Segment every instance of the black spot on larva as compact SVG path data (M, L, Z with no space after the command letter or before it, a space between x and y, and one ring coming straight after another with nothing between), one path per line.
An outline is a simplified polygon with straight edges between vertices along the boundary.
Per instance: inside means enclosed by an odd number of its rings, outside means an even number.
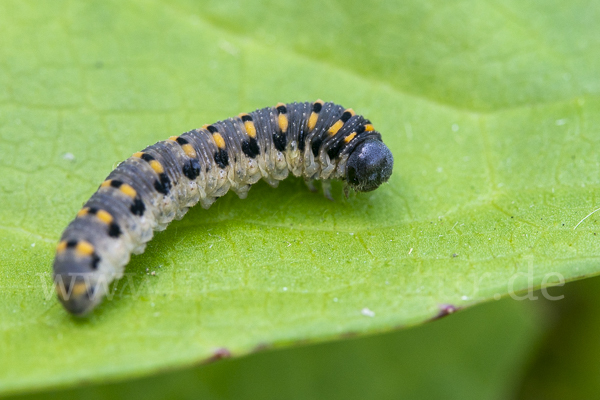
M199 176L200 172L200 165L197 159L191 159L184 163L182 170L183 174L189 179L194 180Z
M212 125L208 125L206 128L210 133L214 133L218 132L217 128Z
M260 148L256 139L255 138L251 138L250 141L250 147L251 151L257 155L261 154L260 153Z
M276 149L281 152L285 151L285 150L287 143L287 135L284 133L276 133L278 134L273 134L273 141Z
M163 194L167 194L164 188L160 182L159 180L155 180L154 183L154 187L158 192Z
M345 123L352 117L352 113L348 111L345 111L342 115L340 119L343 123Z
M338 157L339 154L342 149L346 143L342 140L335 145L330 148L327 153L330 159L332 160Z
M253 121L252 117L248 114L246 114L241 116L241 120L244 122L251 121Z
M317 137L312 143L312 152L315 157L318 155L323 139L319 137Z
M279 114L285 114L287 113L287 109L285 105L281 105L276 108Z
M122 233L120 228L119 225L113 222L109 225L108 232L109 236L114 238L118 238L121 234Z
M95 252L91 257L92 257L91 267L94 269L97 269L98 267L98 265L101 259L100 258Z
M298 149L301 151L299 152L303 152L305 148L305 132L303 127L299 133L298 140Z
M214 155L214 159L218 166L223 169L229 164L229 159L227 151L223 149L219 149Z
M111 187L118 188L123 185L123 182L119 180L111 180L110 185Z
M67 240L67 244L66 247L69 248L75 248L77 245L78 241L73 239L68 241Z
M160 177L160 181L164 188L168 191L170 191L172 184L171 186L171 181L166 173L161 173L159 177Z
M155 159L152 155L145 153L143 153L140 158L147 162L149 162Z
M134 197L133 203L130 208L130 211L135 215L142 216L144 213L146 208L144 203L143 202L140 198L136 197L135 199Z
M155 180L154 185L155 189L160 193L165 195L169 194L170 189L171 185L171 182L166 173L162 173L160 174L159 175L159 180Z
M319 102L313 104L313 108L312 111L316 113L320 113L323 104Z
M176 140L176 142L180 145L184 145L189 143L185 138L179 137Z
M366 128L364 127L366 126L362 125L358 127L356 131L357 135L359 135L364 132Z
M257 140L254 138L250 138L250 139L243 142L242 145L242 150L244 154L251 158L255 158L256 156L260 154L260 152Z
M96 213L100 210L99 209L95 207L91 207L90 209L89 207L88 213L92 215L98 214Z

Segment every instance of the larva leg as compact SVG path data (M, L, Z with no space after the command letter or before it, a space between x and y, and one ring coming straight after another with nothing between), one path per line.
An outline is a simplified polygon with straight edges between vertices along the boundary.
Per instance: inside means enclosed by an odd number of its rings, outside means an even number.
M249 185L244 185L234 189L235 193L237 194L240 199L244 199L247 197L249 189L251 188L251 185L247 184Z
M314 179L311 179L305 178L305 183L310 191L314 193L318 191L314 183Z
M200 201L201 207L204 209L209 209L211 205L215 202L217 198L213 197L204 197L206 198L201 198Z
M346 183L347 184L344 184L343 192L346 199L348 199L350 195L351 190L350 186Z
M332 186L330 180L322 180L322 187L324 196L329 200L334 201L334 199L331 193Z
M268 183L271 187L276 188L277 188L279 184L279 180L272 178L268 176L263 176L263 178L262 179Z

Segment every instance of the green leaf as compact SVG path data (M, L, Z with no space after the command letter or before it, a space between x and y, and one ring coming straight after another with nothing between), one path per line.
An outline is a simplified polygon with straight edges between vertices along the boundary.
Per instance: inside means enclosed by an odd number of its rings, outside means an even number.
M3 361L0 365L0 393L145 374L151 371L193 364L226 355L239 356L257 349L384 331L417 324L473 304L530 288L599 273L598 213L582 220L598 207L600 123L599 6L594 3L549 1L413 1L403 2L276 2L245 6L231 2L1 2L0 7L0 213L0 339ZM208 210L196 209L155 237L144 254L133 259L113 296L85 321L69 317L53 297L50 271L55 245L62 230L117 162L151 143L216 120L276 103L319 99L336 101L370 118L394 153L396 164L390 183L374 192L331 202L306 190L299 179L288 179L277 190L258 183L243 202L229 194Z
M470 309L436 323L385 334L310 346L294 347L281 351L269 351L212 364L118 383L99 384L22 396L15 396L15 400L57 399L62 400L86 398L124 400L134 397L150 400L167 398L236 399L299 399L318 398L351 400L368 398L387 399L402 398L425 399L452 399L469 400L514 398L522 375L531 358L538 350L536 344L551 320L543 302L518 302L509 298Z

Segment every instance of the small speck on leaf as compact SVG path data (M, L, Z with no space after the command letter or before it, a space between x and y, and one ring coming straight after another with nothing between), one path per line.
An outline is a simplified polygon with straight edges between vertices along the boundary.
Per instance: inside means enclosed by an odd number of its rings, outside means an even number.
M375 312L366 307L361 310L361 314L368 317L373 317L375 316Z

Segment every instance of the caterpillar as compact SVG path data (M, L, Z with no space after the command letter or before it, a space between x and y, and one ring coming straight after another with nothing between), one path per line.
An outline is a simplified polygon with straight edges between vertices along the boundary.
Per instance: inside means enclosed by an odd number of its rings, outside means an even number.
M90 312L106 296L111 281L121 278L131 255L143 252L154 231L163 231L172 220L182 218L189 208L199 202L205 209L231 189L241 198L245 198L251 186L261 178L274 187L291 173L296 176L303 176L309 187L314 190L313 180L321 180L325 196L331 199L330 179L344 181L346 196L349 189L361 192L374 190L389 179L393 166L393 156L369 120L334 103L317 100L316 102L282 103L207 125L157 143L137 152L116 167L78 213L62 234L53 264L53 278L59 300L70 313L81 316Z

